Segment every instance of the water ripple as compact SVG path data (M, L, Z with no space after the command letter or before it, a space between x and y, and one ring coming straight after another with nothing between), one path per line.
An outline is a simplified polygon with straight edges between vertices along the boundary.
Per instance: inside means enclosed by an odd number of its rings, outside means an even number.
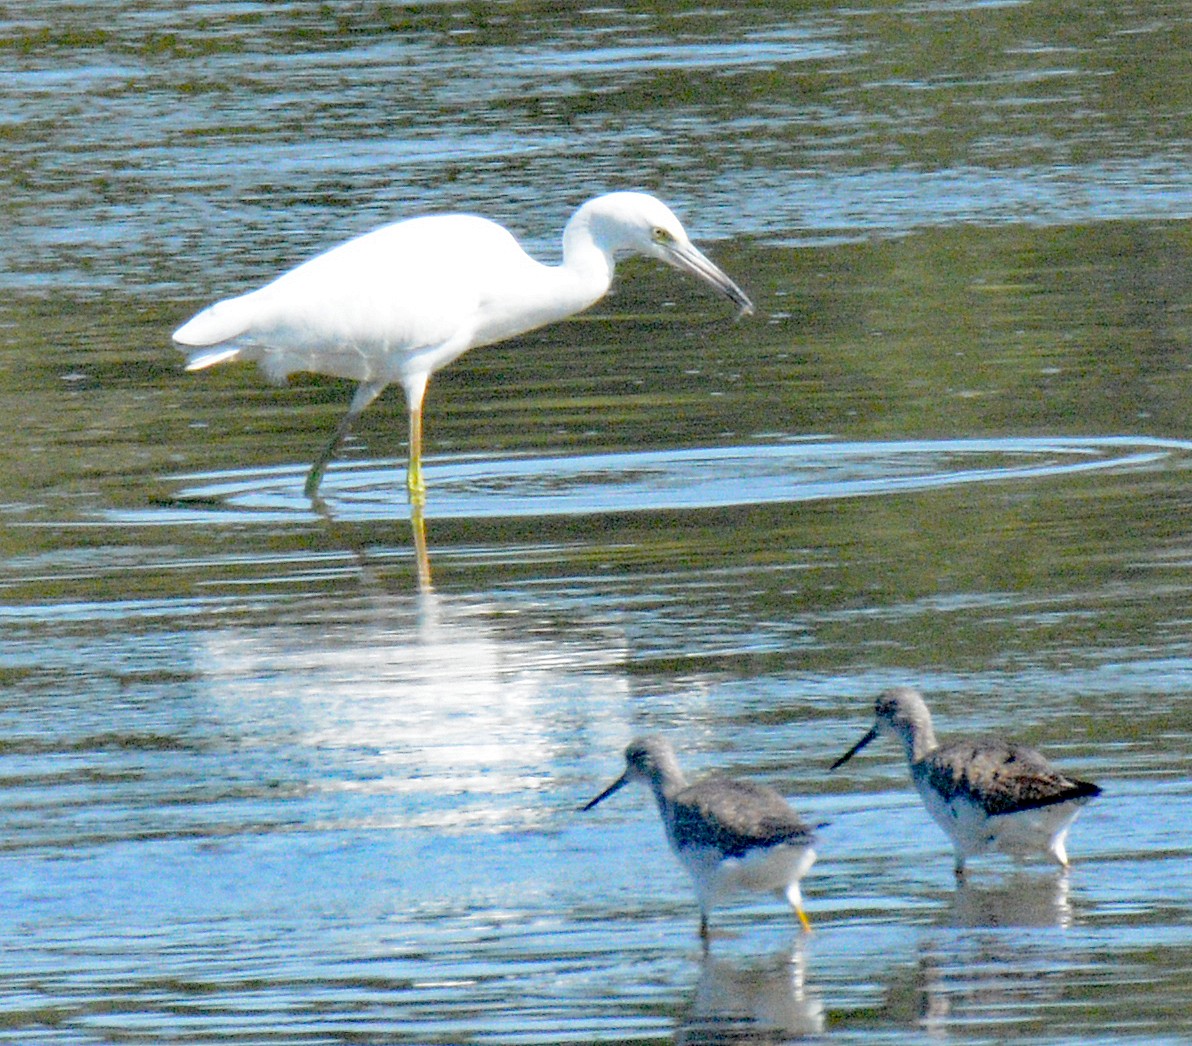
M425 467L429 490L428 517L447 519L564 516L689 510L886 495L980 483L1018 481L1152 466L1192 450L1192 442L1141 437L1099 437L968 439L921 441L857 442L798 441L785 444L549 457L438 458ZM192 520L250 516L307 518L313 513L302 491L305 467L285 467L175 476L180 486L173 506L145 511L116 510L114 521L142 525L179 523L179 513ZM400 462L375 460L332 468L323 485L327 508L337 517L360 520L393 518L407 514Z

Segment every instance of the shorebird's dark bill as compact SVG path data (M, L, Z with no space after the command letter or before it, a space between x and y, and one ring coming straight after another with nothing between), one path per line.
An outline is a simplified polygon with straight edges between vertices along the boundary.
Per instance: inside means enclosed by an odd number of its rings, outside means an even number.
M579 808L580 811L588 811L627 784L629 779L627 775L624 775L615 781L597 796Z
M875 724L860 740L843 755L836 760L830 767L830 771L837 769L878 736L878 728Z

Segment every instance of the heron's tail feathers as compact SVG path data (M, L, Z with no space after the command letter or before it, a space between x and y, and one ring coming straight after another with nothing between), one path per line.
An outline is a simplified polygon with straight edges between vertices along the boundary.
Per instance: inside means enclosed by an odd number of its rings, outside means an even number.
M198 347L219 345L245 334L256 318L259 307L255 292L218 302L203 310L174 332L173 340L180 345ZM230 350L224 349L218 359L215 352L196 355L188 365L188 369L199 369L229 358L227 354Z
M185 367L186 371L198 371L238 357L241 350L237 347L222 347L197 352L189 356Z

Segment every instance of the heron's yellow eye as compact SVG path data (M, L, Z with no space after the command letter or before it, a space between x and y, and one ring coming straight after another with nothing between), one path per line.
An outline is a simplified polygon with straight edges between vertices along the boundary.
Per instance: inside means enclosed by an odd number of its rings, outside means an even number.
M657 243L663 244L671 242L675 239L672 234L662 227L655 227L652 232L652 238Z

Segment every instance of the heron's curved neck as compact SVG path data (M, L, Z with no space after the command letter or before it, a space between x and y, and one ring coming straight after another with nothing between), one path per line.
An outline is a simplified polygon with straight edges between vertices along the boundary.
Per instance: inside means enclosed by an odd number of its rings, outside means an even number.
M577 295L588 297L587 305L593 304L607 292L611 284L615 267L614 251L602 243L594 218L594 211L590 204L586 204L578 209L568 222L563 233L563 260L559 270L573 287Z

